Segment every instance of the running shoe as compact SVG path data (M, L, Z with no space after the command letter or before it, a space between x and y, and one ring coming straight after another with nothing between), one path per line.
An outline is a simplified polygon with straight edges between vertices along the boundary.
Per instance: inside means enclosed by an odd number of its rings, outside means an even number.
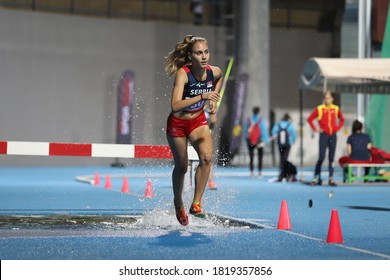
M180 208L182 209L176 211L176 215L177 219L181 225L186 226L187 226L189 222L188 217L188 216L185 211L183 206L183 208Z
M330 185L328 186L337 187L337 185L335 181L334 180L330 180L328 184Z
M322 180L321 179L313 178L313 179L310 183L311 186L316 186L317 185L321 186L322 184Z
M190 207L189 213L195 216L196 217L201 218L205 218L205 213L202 208L201 203L197 204L192 203L191 208Z

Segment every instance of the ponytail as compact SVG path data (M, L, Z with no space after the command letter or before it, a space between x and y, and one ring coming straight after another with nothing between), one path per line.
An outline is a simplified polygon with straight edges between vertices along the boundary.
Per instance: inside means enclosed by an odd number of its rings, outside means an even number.
M188 35L184 37L183 41L176 44L175 49L170 52L166 58L165 65L165 69L166 73L170 76L174 74L182 67L191 63L187 53L191 51L194 44L199 41L202 41L207 43L206 39L201 37L195 37L192 35Z

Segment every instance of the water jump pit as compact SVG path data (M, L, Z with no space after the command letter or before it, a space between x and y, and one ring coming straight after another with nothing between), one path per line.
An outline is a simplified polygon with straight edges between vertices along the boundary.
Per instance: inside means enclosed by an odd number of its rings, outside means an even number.
M196 218L189 215L190 223L187 227L182 226L178 223L172 210L154 210L143 213L136 213L129 215L114 215L110 214L98 215L49 214L41 215L4 215L0 216L0 235L4 237L9 236L35 236L58 235L62 236L77 235L86 235L88 232L94 235L117 235L153 237L163 234L167 231L207 232L208 234L231 233L239 231L265 229L267 226L254 222L208 213L206 218Z

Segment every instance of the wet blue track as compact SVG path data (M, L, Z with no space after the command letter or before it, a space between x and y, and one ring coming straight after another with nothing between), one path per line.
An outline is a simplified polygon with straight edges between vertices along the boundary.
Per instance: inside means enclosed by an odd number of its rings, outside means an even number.
M119 168L97 167L55 167L49 168L0 168L0 215L122 215L145 214L142 222L135 225L112 225L107 227L35 228L16 227L10 228L0 228L0 259L277 259L390 259L390 186L372 183L365 186L311 187L298 183L268 183L270 177L256 178L241 175L248 171L243 168L215 168L218 191L207 190L204 197L205 210L211 213L241 219L264 228L226 227L209 222L191 219L188 227L181 227L174 219L170 178L171 167L135 167ZM344 241L341 245L328 244L322 241L326 239L332 209L338 209ZM287 200L293 229L289 231L276 230L282 200ZM95 186L75 181L75 177L81 175L93 175L96 171L101 175L101 186ZM130 194L121 194L122 178L115 178L115 174L129 175ZM155 198L144 199L146 180L151 177ZM104 174L112 174L113 189L104 189ZM188 201L192 192L187 189L186 196ZM265 174L269 174L276 169L267 169ZM308 202L311 198L313 207L309 209ZM328 198L331 190L334 194L333 198Z

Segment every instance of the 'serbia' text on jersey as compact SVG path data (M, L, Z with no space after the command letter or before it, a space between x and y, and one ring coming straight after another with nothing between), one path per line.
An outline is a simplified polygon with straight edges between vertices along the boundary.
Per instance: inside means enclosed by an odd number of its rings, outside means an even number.
M206 89L191 89L190 91L190 95L198 95L208 93L212 91L212 89L210 88Z

